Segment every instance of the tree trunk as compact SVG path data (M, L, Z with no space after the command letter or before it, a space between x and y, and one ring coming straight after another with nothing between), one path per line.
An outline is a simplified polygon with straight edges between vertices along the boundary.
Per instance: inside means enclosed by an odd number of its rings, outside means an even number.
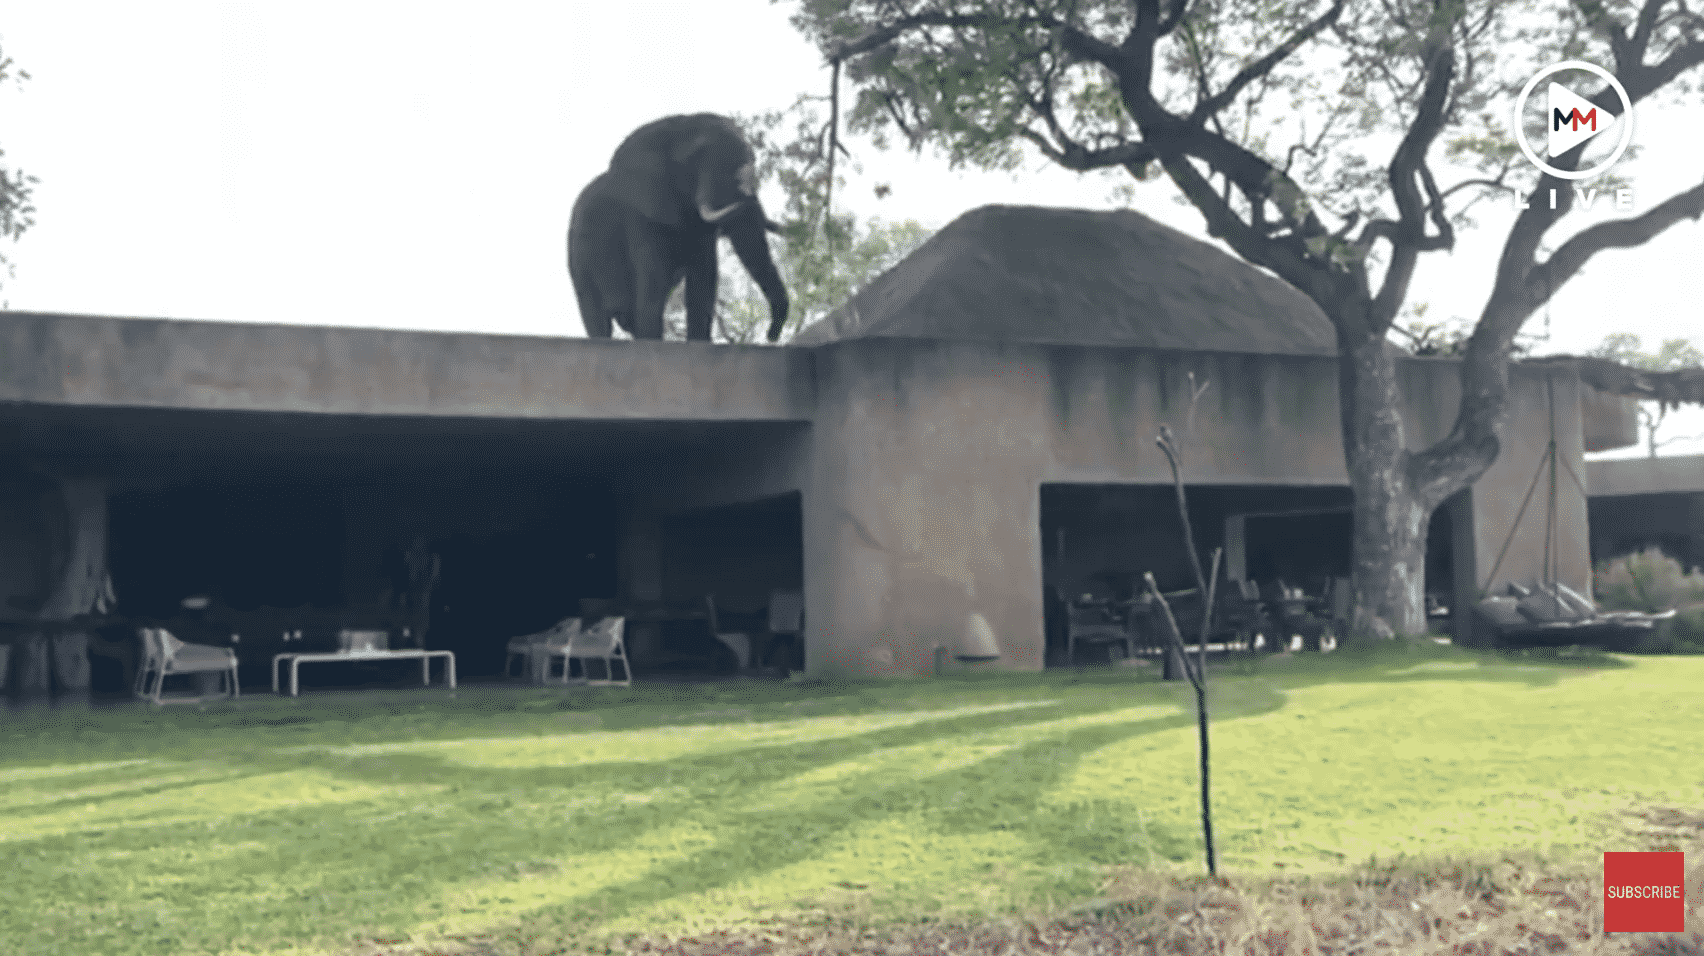
M70 553L61 578L38 615L44 620L62 620L91 612L102 592L107 572L107 490L104 481L97 479L70 478L59 481L69 519Z
M1350 633L1359 637L1417 636L1425 633L1424 588L1425 546L1433 504L1424 501L1411 480L1395 361L1381 335L1352 338L1340 331L1340 388L1346 461L1353 497L1353 589L1355 611Z

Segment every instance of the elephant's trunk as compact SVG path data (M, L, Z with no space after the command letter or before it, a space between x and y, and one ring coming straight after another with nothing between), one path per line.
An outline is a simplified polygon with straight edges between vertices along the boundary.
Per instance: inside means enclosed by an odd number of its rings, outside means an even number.
M764 228L730 230L727 234L736 254L748 272L761 289L771 308L771 320L766 337L769 342L777 342L788 316L790 300L778 270L773 261ZM760 214L759 221L764 221Z

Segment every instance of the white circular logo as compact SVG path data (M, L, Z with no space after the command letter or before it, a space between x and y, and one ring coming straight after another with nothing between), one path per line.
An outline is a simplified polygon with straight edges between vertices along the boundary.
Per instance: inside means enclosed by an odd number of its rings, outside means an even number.
M1545 173L1560 179L1577 180L1589 178L1605 172L1619 160L1630 143L1633 124L1633 105L1623 85L1609 71L1588 62L1571 60L1552 64L1534 75L1526 84L1515 103L1513 117L1515 139L1525 157ZM1564 70L1583 70L1600 77L1614 89L1623 107L1623 114L1609 119L1620 124L1619 141L1607 159L1595 166L1578 170L1564 170L1548 164L1535 153L1524 134L1523 119L1527 101L1540 80ZM1590 103L1560 84L1551 83L1549 90L1546 125L1550 128L1548 156L1555 156L1584 142L1597 134L1595 111ZM1582 105L1588 112L1581 112Z

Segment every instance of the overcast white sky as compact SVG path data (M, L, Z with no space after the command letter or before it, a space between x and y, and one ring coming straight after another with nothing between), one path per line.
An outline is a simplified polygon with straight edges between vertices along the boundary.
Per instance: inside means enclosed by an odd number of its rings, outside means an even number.
M2 48L34 79L0 91L0 143L11 166L39 175L37 224L13 250L18 275L0 293L14 309L161 317L579 336L582 332L565 267L564 231L573 199L633 127L663 115L693 111L751 112L787 106L800 91L826 91L828 71L786 19L793 5L754 0L404 5L397 3L100 3L57 0L9 6L0 20ZM1611 331L1634 331L1650 344L1680 334L1704 340L1695 284L1704 258L1704 228L1687 222L1639 250L1601 254L1550 308L1551 341L1540 351L1583 352ZM1018 174L955 173L930 154L865 150L845 199L857 212L938 226L983 203L1020 203L1107 208L1113 178L1077 176L1039 160ZM1449 254L1427 258L1412 299L1431 302L1433 317L1477 316L1510 213L1495 209ZM1617 169L1633 180L1641 208L1697 181L1704 131L1675 114L1646 110L1635 125L1642 157ZM1163 185L1143 187L1134 208L1200 237L1201 220ZM1664 433L1701 435L1664 453L1704 453L1704 413L1687 410ZM874 198L877 182L892 184L891 197Z

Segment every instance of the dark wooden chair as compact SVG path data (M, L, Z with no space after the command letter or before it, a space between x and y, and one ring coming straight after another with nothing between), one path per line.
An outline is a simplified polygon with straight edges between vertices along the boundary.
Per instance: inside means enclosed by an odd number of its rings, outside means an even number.
M1223 581L1216 600L1215 619L1215 635L1224 642L1238 644L1248 651L1254 651L1256 639L1271 629L1258 588L1253 581Z
M1128 616L1119 614L1110 603L1087 603L1067 599L1065 603L1066 611L1066 658L1068 663L1075 665L1078 644L1117 644L1122 646L1126 659L1134 655L1134 642Z
M767 666L779 666L788 671L804 669L804 599L801 590L774 590L770 595L764 657Z

